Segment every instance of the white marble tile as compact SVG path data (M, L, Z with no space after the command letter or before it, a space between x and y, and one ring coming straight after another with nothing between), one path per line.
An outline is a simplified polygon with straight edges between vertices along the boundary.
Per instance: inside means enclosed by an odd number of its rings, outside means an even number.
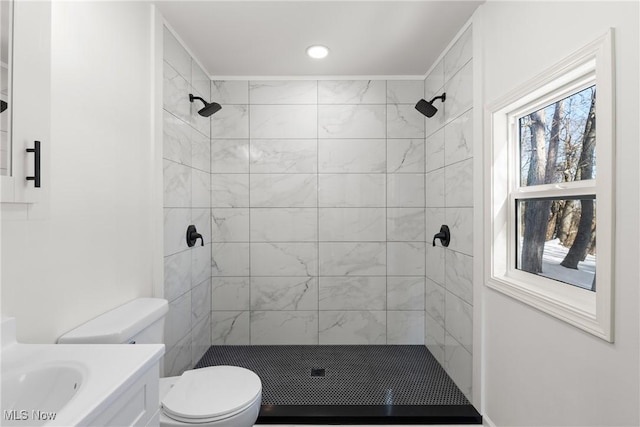
M251 272L253 276L318 276L318 252L316 243L251 243Z
M249 94L251 104L317 104L317 80L293 80L289 81L281 80L270 80L266 81L249 81Z
M320 173L383 173L386 169L386 139L325 139L318 141L318 165Z
M445 361L444 365L447 373L453 380L466 397L470 400L472 389L472 370L473 362L471 353L458 343L455 340L450 334L445 334Z
M449 250L445 248L445 286L447 290L459 297L469 304L473 305L473 257Z
M191 206L195 208L209 208L211 205L211 194L210 187L211 177L210 173L195 169L191 169Z
M317 277L305 277L251 277L251 310L258 310L295 311L304 310L317 310L318 304L318 281Z
M249 231L250 217L249 208L213 208L211 212L212 242L248 242L250 235Z
M434 116L425 119L425 135L431 135L443 127L447 118L446 110L448 109L448 104L450 100L450 94L446 92L446 100L444 103L439 100L435 100L433 104L438 110ZM434 97L442 95L445 91L445 87L441 87L440 89L432 93L426 94L424 99L427 101L431 101Z
M320 275L325 276L381 276L386 275L386 243L321 243L319 245L319 255Z
M387 218L387 240L392 241L425 241L425 208L386 208Z
M317 241L318 227L318 211L314 208L251 208L251 242L294 242Z
M445 355L444 344L445 346L445 332L444 327L433 318L429 314L425 313L425 344L427 348L442 367L444 367Z
M189 80L191 77L191 58L189 54L186 50L166 27L163 27L163 59L170 64L176 70L180 73L185 80Z
M445 207L445 170L443 168L426 173L426 198L425 203L427 208L441 207Z
M191 325L194 326L202 321L210 315L212 298L211 297L211 279L209 278L191 290Z
M223 105L221 110L215 113L211 118L211 138L215 139L234 138L249 138L249 111L247 105Z
M445 87L447 95L446 99L445 120L447 122L458 117L467 110L472 107L473 97L473 61L470 61L465 65L446 83Z
M206 244L203 246L195 246L191 249L192 255L191 260L192 268L191 286L194 287L199 286L204 282L209 280L211 276L211 244Z
M211 305L212 311L236 310L241 311L250 309L250 277L212 277Z
M427 101L431 99L434 95L433 94L439 91L443 87L445 82L444 77L444 61L440 60L425 79L424 90L424 97Z
M191 292L189 291L173 301L169 302L169 308L165 322L165 344L167 348L171 348L190 332L191 328Z
M211 317L209 312L207 316L194 326L191 333L192 337L192 365L196 365L209 348L211 345Z
M386 97L386 82L382 80L337 80L333 81L327 80L318 81L318 104L384 104Z
M445 267L444 248L440 246L439 239L436 243L436 247L432 247L433 236L439 232L441 225L445 224L445 213L443 208L427 208L426 213L426 276L440 285L444 286L445 281Z
M191 214L191 220L190 224L195 225L199 233L203 235L204 239L205 246L211 242L211 213L209 208L193 208ZM200 240L198 240L198 245L200 245ZM184 230L186 233L186 226Z
M387 173L423 173L425 166L425 140L421 138L419 139L387 139Z
M319 138L385 138L386 118L386 107L383 105L319 105L317 117L318 123L318 134Z
M191 186L193 169L181 164L168 160L163 160L163 182L164 192L163 203L165 207L187 207L191 206L192 189Z
M249 174L211 174L211 207L249 207Z
M313 207L317 206L317 175L313 174L251 174L250 179L251 207Z
M473 166L473 159L471 158L448 166L444 168L445 198L445 207L472 207L474 194Z
M166 256L181 252L188 249L185 237L186 228L191 222L191 208L164 208L164 255Z
M164 258L164 298L170 301L172 301L189 290L191 287L191 251L187 250Z
M163 158L169 160L186 165L192 165L191 129L190 126L185 122L163 109Z
M319 282L319 310L386 310L386 277L320 277Z
M198 113L203 107L202 101L196 100L194 102L190 102L190 123L192 127L208 139L210 138L211 134L211 117L203 117ZM189 93L196 95L194 88L190 86L189 89Z
M212 323L211 331L212 335L212 345L250 345L249 311L213 311L211 315Z
M249 173L249 139L213 139L211 142L211 173Z
M387 274L390 276L419 276L425 274L425 246L424 242L387 242Z
M186 335L180 342L171 348L167 347L164 357L164 376L179 376L186 370L192 368L191 334Z
M459 117L450 122L444 130L445 135L444 156L444 164L448 165L473 157L473 109L470 109Z
M423 97L424 91L424 80L387 80L387 103L394 104L409 104L414 105Z
M425 311L430 316L439 324L444 327L445 323L445 292L444 288L429 279L426 279L425 296Z
M386 133L388 138L425 138L425 116L416 110L414 105L406 105L400 104L398 105L387 105L387 126Z
M445 81L450 80L457 71L472 58L472 30L470 26L458 39L445 55L444 60L444 71Z
M450 227L451 239L449 249L469 255L473 255L473 208L445 208L445 223Z
M425 310L425 277L397 277L387 276L387 310Z
M458 297L449 292L445 292L445 326L447 333L451 334L454 338L470 352L472 352L473 336L473 307Z
M249 104L249 82L240 80L236 81L229 81L213 80L211 83L211 100L220 103L221 105L240 104Z
M250 124L250 134L251 138L297 138L301 139L306 138L317 138L317 123L318 107L315 105L250 105L250 112L251 117Z
M250 160L252 173L317 173L317 139L269 139L265 140L259 139L252 139L250 145Z
M353 345L364 344L386 344L386 311L321 311L319 322L319 344L324 345L332 345L349 344Z
M448 131L448 127L447 129L441 129L426 138L426 171L429 172L441 168L445 165L444 159L445 153L445 131Z
M386 208L320 208L318 213L319 241L385 241L385 232Z
M251 345L310 345L318 343L318 311L253 311L251 314Z
M210 138L198 132L192 132L192 137L191 141L192 145L192 158L191 163L192 167L208 173L210 172L211 163L210 159L211 153L211 147Z
M424 174L389 174L387 177L387 207L425 207L425 179Z
M250 272L249 257L249 243L212 243L212 276L248 276Z
M320 207L386 207L386 176L383 174L319 174L318 203Z
M211 81L208 76L196 62L191 58L191 84L198 94L200 96L206 99L210 102L209 98L210 96L210 87Z
M425 315L424 311L387 311L387 344L394 345L425 345Z

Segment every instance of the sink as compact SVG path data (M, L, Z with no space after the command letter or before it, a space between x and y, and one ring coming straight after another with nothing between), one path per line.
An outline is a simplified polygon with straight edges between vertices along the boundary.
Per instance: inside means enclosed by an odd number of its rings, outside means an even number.
M12 426L23 425L27 418L33 426L43 425L48 421L54 419L64 406L74 398L80 389L86 376L86 369L80 364L69 363L67 364L53 364L31 367L12 372L2 378L2 406L4 417L4 426ZM11 411L8 415L3 411Z

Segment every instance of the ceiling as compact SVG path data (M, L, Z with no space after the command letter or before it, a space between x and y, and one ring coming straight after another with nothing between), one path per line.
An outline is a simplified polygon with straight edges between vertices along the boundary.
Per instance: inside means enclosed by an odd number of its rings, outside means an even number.
M166 20L212 78L230 77L323 76L423 76L451 40L483 1L418 1L345 1L323 0L255 1L233 0L177 1L157 0L156 4ZM330 55L321 60L308 58L305 53L307 46L321 44L330 48Z

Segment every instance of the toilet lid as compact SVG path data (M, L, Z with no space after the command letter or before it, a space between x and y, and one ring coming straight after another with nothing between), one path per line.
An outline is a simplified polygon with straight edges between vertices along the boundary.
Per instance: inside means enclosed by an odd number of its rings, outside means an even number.
M162 400L162 407L167 416L192 420L217 418L231 415L250 405L261 393L261 382L259 377L253 372L247 369L233 366L216 366L185 371Z

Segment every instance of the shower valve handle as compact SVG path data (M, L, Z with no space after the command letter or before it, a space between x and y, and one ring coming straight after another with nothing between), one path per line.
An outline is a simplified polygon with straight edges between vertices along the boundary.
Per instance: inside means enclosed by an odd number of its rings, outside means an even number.
M201 234L197 232L195 225L189 225L187 229L186 236L187 245L190 247L193 247L198 239L202 240L201 241L201 246L204 246L204 242L203 238Z
M434 235L432 244L435 248L436 244L436 239L440 239L442 246L447 247L449 247L448 246L450 242L450 231L448 226L446 225L442 225L440 229L440 232Z

